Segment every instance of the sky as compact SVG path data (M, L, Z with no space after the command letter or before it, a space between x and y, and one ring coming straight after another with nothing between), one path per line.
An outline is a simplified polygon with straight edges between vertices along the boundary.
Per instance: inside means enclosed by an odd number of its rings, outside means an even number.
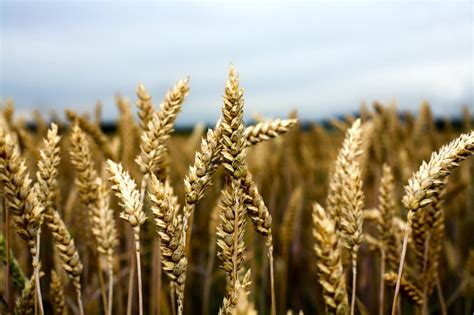
M297 109L300 117L306 120L324 119L357 111L361 102L372 103L375 99L387 104L395 100L401 110L417 110L422 100L428 100L437 116L459 115L464 104L474 110L474 6L472 1L418 1L272 2L240 2L74 1L0 1L0 99L13 98L18 112L26 115L36 108L46 115L51 110L61 113L68 107L80 112L93 111L97 99L103 103L103 118L108 120L117 118L114 96L117 92L135 102L137 83L143 82L158 107L167 90L180 79L189 75L191 90L177 123L190 124L200 121L211 123L219 117L226 77L231 63L237 68L244 91L246 118L258 114L269 118L286 117L291 110Z

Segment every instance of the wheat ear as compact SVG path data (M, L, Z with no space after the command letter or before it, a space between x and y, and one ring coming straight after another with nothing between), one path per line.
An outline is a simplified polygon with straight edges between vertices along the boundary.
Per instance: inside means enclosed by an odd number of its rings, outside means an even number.
M386 266L387 264L391 271L396 269L399 253L399 243L396 234L394 233L393 220L396 216L396 209L394 184L394 180L390 166L384 163L379 192L379 210L380 218L377 222L377 228L380 236L381 242L380 282L379 311L380 314L384 314L385 287L384 282L384 277Z
M138 110L138 116L140 120L140 126L143 132L147 131L148 126L148 122L152 119L153 114L155 110L152 103L152 99L145 87L142 83L139 83L136 92L138 99L136 103Z
M53 311L54 315L65 315L67 314L67 310L65 302L65 298L63 290L63 286L60 279L59 275L53 270L51 272L51 276L50 293Z
M423 293L417 287L417 286L408 281L403 277L402 277L400 281L400 288L403 295L409 299L410 303L421 307L423 303ZM385 274L384 278L388 285L394 287L397 282L397 274L394 272L390 272Z
M54 243L59 253L59 257L62 263L62 266L66 272L76 290L78 306L80 314L83 315L84 311L82 303L81 284L80 277L83 267L73 240L65 224L57 212L50 207L46 212L45 217L48 227L52 232Z
M39 231L43 220L43 208L37 196L37 189L31 187L31 181L24 160L20 157L17 143L12 140L11 136L7 134L0 128L0 172L1 180L4 185L4 193L6 202L5 206L12 210L12 218L15 228L19 234L28 244L32 257L32 262L36 283L37 298L40 306L40 313L44 314L41 296L41 291L39 279L39 245L40 235Z
M74 112L66 109L66 115L71 122L74 122L74 125L78 124L77 125L88 134L89 134L94 141L104 154L106 158L116 160L116 152L112 149L109 138L104 134L99 125L91 123L90 121L83 117L79 116Z
M244 132L244 136L247 140L247 145L254 145L266 140L277 137L286 133L297 123L297 119L287 119L283 120L279 119L272 120L258 123L255 125L247 127Z
M357 162L353 161L348 167L349 176L347 184L343 187L342 196L343 200L342 214L340 220L340 233L344 244L351 254L352 270L352 286L351 309L351 315L353 315L355 310L355 303L357 271L357 256L358 250L363 239L363 216L364 196L362 186L361 170Z
M109 198L107 186L100 178L97 178L98 186L99 187L98 192L97 209L93 210L92 225L92 232L95 238L98 252L106 258L109 275L109 288L108 305L107 310L109 314L112 314L113 296L113 261L114 249L118 243L118 237L115 223L113 210L109 207Z
M12 212L12 220L17 231L22 238L27 241L33 256L36 254L36 235L42 222L42 209L38 202L37 193L36 189L32 189L31 181L24 160L20 157L17 143L14 142L11 135L8 135L0 128L0 173L1 179L4 185L4 193L7 205Z
M36 174L37 182L35 186L37 193L38 200L44 209L48 209L53 207L55 198L58 191L57 177L58 175L58 168L60 161L60 155L58 129L57 125L52 124L50 129L47 132L47 137L43 141L44 146L40 151L40 159L38 162L38 170ZM42 300L41 293L37 285L37 294L40 302ZM41 227L38 231L38 245L40 240ZM39 249L38 247L37 258L36 258L38 264L39 260Z
M87 220L93 239L94 246L97 250L100 246L99 242L103 241L100 234L103 233L99 225L101 213L99 202L99 188L101 181L95 168L95 163L87 137L80 127L78 123L73 125L70 140L70 148L71 160L76 173L75 183L78 187L80 200L86 208L88 213ZM105 288L103 284L102 265L100 260L98 260L99 280L104 308L107 310L107 296Z
M246 209L244 205L242 192L240 188L240 184L238 180L232 180L226 187L223 192L222 207L220 215L221 223L217 229L217 245L219 249L218 256L222 262L221 268L226 272L228 280L227 294L224 298L222 306L219 311L219 314L226 315L231 315L237 304L240 291L247 292L250 284L250 269L241 280L241 274L243 271L243 265L245 258L245 245L243 240L245 229L245 215Z
M282 224L280 230L280 235L281 249L284 266L281 277L287 279L289 267L289 256L292 242L295 237L295 232L303 205L304 200L303 185L298 185L292 192L284 213ZM286 281L284 281L280 289L280 309L286 309L285 303L287 288Z
M315 252L318 259L317 263L319 275L319 281L323 289L323 295L326 307L327 314L347 314L349 309L344 272L342 264L340 248L334 222L331 218L319 204L315 203L313 206L313 235L315 239Z
M76 176L75 182L78 188L80 201L88 208L90 217L92 215L92 211L97 201L98 191L98 184L95 178L98 178L98 174L94 166L94 162L93 158L86 135L82 130L78 123L72 125L72 131L70 139L70 147L71 161L75 169L77 175Z
M221 126L222 130L220 142L222 147L222 165L232 179L240 182L243 191L245 195L244 202L247 208L247 212L258 232L266 237L267 253L270 263L271 290L272 304L272 314L276 313L274 286L273 257L273 245L271 233L271 216L262 199L247 167L245 161L245 148L247 141L244 136L243 113L244 100L243 97L243 91L239 85L239 79L234 67L231 65L229 72L229 76L225 86L223 101Z
M196 205L204 196L205 191L211 184L211 179L218 167L221 151L221 147L219 144L220 132L220 128L218 126L213 130L209 130L201 142L201 148L200 152L196 152L194 163L190 168L184 180L185 202L183 209L183 231L186 243L184 245L186 249L188 241L187 237L190 237L190 232L188 232L190 220Z
M397 208L395 198L395 192L394 179L391 168L387 163L383 165L382 175L379 192L379 211L380 217L377 221L377 227L383 246L383 250L385 254L385 262L391 270L396 270L399 260L399 250L400 246L397 234L398 227L395 226L394 220L397 216Z
M180 110L185 98L189 91L189 80L185 79L178 82L172 90L168 91L163 102L161 103L159 111L154 113L147 123L147 128L143 130L141 137L140 153L136 160L142 173L157 174L162 181L166 173L166 164L167 144L170 134L173 130L174 123Z
M171 188L168 182L164 183L160 182L154 174L151 178L151 185L149 195L151 204L151 208L161 241L161 256L163 264L162 269L168 276L175 285L178 305L178 315L183 313L184 287L186 278L187 261L184 250L184 244L183 240L184 236L180 220L177 214L179 206Z
M138 128L135 122L131 109L130 102L127 100L117 96L116 100L118 109L120 113L119 118L117 124L118 132L120 140L120 160L123 164L125 168L130 169L135 166L134 159L136 155L137 141Z
M142 315L143 311L142 283L141 274L140 251L140 227L146 220L146 215L143 210L143 200L140 199L140 194L134 181L127 172L124 171L121 165L109 160L107 160L110 176L109 181L113 184L112 188L116 193L123 211L119 214L121 218L129 222L133 229L134 233L137 268L138 285L139 305L139 314Z
M352 124L351 128L347 130L341 149L338 154L336 161L335 166L329 185L329 189L327 197L326 207L335 222L337 231L339 231L339 227L340 223L338 219L341 215L343 200L342 202L343 190L346 183L346 180L349 175L349 167L362 153L361 146L362 148L362 132L360 119L358 119Z
M9 274L12 279L12 282L14 286L18 291L22 291L24 287L27 280L24 275L19 263L15 258L11 249L9 255L6 254L7 247L6 249L6 241L3 235L0 233L0 260L6 267L8 259L9 263Z
M402 200L404 207L408 209L407 222L403 241L397 280L392 307L392 315L395 315L400 287L400 282L403 272L404 263L407 247L407 242L410 234L414 216L420 211L435 201L433 198L437 191L443 189L446 177L450 174L452 169L456 168L465 158L474 154L474 130L467 134L463 134L448 144L444 146L437 152L433 153L429 162L423 162L418 171L410 178L407 186L405 186L405 195Z
M14 314L17 315L29 315L34 314L35 294L35 281L34 276L29 280L27 281L24 288L21 293L21 296L15 301Z

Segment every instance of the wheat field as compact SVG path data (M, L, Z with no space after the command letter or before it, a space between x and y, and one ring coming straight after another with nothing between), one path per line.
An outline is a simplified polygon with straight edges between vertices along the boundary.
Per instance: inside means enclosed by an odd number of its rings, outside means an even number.
M149 95L144 85L139 84L133 101L117 96L116 103L120 113L114 132L105 132L101 127L101 106L92 114L67 110L65 121L53 116L47 119L36 113L34 129L16 115L13 100L3 101L0 119L0 173L1 185L0 284L1 314L345 314L472 314L474 306L474 162L468 157L474 154L473 116L465 106L461 120L435 120L426 101L416 114L398 111L396 104L362 105L358 114L303 128L295 111L288 118L270 119L257 118L255 123L244 126L243 113L252 104L246 104L241 81L232 65L224 87L220 119L209 129L197 124L191 134L174 133L176 119L181 110L186 111L186 96L192 92L190 78L178 81L163 98Z

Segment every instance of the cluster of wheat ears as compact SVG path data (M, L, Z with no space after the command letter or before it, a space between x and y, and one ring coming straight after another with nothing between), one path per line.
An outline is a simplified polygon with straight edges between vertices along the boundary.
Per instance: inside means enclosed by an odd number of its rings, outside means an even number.
M137 125L128 100L117 96L119 115L116 132L107 135L100 127L100 105L97 109L95 119L67 110L68 125L54 117L50 126L36 113L36 130L27 129L23 120L14 118L14 107L10 101L6 103L0 116L0 162L2 229L0 240L2 313L31 314L132 314L258 314L282 314L294 312L340 314L462 313L471 311L474 294L473 208L472 166L463 160L474 153L472 118L466 109L461 124L453 125L449 119L435 125L428 105L424 102L416 118L409 113L400 115L395 105L386 106L376 103L372 112L363 104L358 120L350 115L327 126L315 125L303 132L294 113L289 119L264 120L258 117L256 124L245 127L243 119L244 98L235 69L231 66L225 86L221 116L215 127L206 132L198 125L190 136L177 134L172 137L175 121L189 91L189 79L180 80L166 95L158 110L143 85L138 85L136 106L139 120Z

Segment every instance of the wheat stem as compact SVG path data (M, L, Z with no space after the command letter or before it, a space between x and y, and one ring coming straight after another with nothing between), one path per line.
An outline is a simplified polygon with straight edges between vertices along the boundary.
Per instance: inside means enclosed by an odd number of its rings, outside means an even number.
M408 218L404 234L402 248L400 256L400 261L398 270L397 279L393 301L391 314L396 315L397 311L398 298L400 289L400 284L403 272L405 258L406 256L407 247L408 243L408 238L410 234L411 230L413 212L409 212L408 214Z
M268 255L270 267L270 272L271 292L271 313L272 315L276 315L276 304L275 289L274 270L274 265L273 250L273 246L269 246L268 251Z
M385 290L385 281L384 277L385 271L385 251L383 247L382 246L381 252L380 273L380 277L379 298L379 315L383 315L384 314L384 310Z
M108 312L107 294L106 292L103 274L103 270L102 265L100 258L100 256L96 256L97 260L98 272L97 270L98 276L100 289L103 307L104 307L104 313L107 314Z
M80 315L84 315L84 311L82 299L82 295L80 289L77 289L76 293L77 295L77 300L79 312Z
M352 263L352 286L351 305L351 315L354 315L355 313L355 300L356 296L357 278L357 253L355 253L353 254Z
M5 211L5 221L4 225L5 229L5 244L6 256L5 279L5 297L7 304L8 309L10 309L10 241L9 224L10 220L9 215L9 209L8 205L5 201L5 198L1 198L2 204Z
M439 277L436 277L436 285L439 302L442 315L446 315L448 314L445 300L443 296L442 288Z
M139 315L143 315L143 306L142 285L141 270L140 249L140 237L139 239L140 227L138 226L134 228L135 242L136 259L137 267L138 288L139 308Z
M39 267L40 269L39 260L40 248L41 232L41 228L39 228L36 237L36 253L33 259L34 260L33 264L34 268L35 284L36 293L35 298L35 312L36 310L36 306L38 303L40 315L44 315L44 310L41 291L40 282Z
M132 254L131 261L130 271L128 287L127 307L127 315L131 315L132 313L133 291L135 274L136 266L136 256Z
M109 283L108 302L108 315L112 315L113 299L113 268L112 264L109 264L108 268L109 270L109 280L108 278Z

